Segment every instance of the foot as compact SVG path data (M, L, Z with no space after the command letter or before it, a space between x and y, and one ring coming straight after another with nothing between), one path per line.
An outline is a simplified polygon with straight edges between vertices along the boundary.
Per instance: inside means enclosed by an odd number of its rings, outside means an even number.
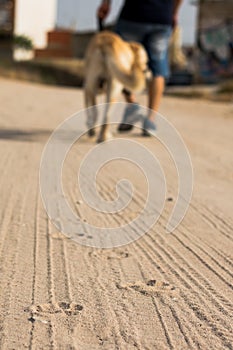
M139 113L140 109L140 107L139 105L135 103L131 103L130 105L126 107L123 117L122 122L119 126L118 129L119 132L124 132L131 131L133 128L135 123L141 119L141 114Z
M101 143L112 139L113 137L112 133L109 131L106 132L102 134L103 133L101 133L98 138L97 141L97 143Z
M96 132L95 133L95 128L92 128L88 130L88 136L91 137L95 136Z
M147 118L146 117L143 123L143 131L142 136L149 137L153 135L154 133L155 135L156 129L156 124L151 120Z

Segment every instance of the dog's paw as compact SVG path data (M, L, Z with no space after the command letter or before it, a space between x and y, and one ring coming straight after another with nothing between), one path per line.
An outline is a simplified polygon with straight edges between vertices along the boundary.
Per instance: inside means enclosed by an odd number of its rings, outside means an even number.
M88 136L90 137L94 137L96 133L95 129L93 128L92 128L88 130Z
M102 134L98 137L97 142L98 143L104 142L112 139L113 137L112 133L110 132L106 132L108 133Z

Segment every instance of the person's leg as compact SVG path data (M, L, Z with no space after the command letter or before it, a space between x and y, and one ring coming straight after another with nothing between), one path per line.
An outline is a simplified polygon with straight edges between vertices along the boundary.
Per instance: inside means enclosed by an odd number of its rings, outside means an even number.
M126 101L126 102L131 103L136 103L136 98L134 94L130 91L126 89L123 89L122 92Z
M145 38L143 43L147 51L149 59L149 66L152 72L153 77L149 85L148 100L148 107L150 111L146 119L143 126L144 130L144 135L149 136L148 132L146 132L147 129L152 131L156 131L155 119L156 113L159 109L165 86L165 78L169 75L168 54L168 49L171 30L171 26L155 25L153 29Z
M162 76L156 76L152 78L152 79L149 86L149 96L148 107L153 111L157 112L159 108L162 97L164 92L165 84L165 78Z
M139 107L137 104L136 96L132 92L127 89L123 89L122 93L124 94L125 101L130 104L126 107L123 115L121 124L117 127L119 132L126 132L132 130L134 122L137 120L137 116ZM115 31L123 40L127 41L131 41L142 42L144 37L144 25L140 23L140 24L119 19L117 23Z
M115 31L123 40L127 41L131 41L142 42L143 38L143 32L142 34L140 30L138 30L138 25L133 22L126 21L121 19L119 19L116 25ZM122 92L127 103L136 103L136 98L134 94L130 91L124 88Z

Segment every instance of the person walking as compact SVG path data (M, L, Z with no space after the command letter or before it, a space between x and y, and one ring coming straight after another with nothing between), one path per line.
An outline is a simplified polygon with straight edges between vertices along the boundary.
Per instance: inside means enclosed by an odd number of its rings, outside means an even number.
M148 97L148 107L150 111L149 115L143 120L143 136L150 136L149 130L152 134L156 130L155 115L159 108L165 85L165 80L169 74L168 51L170 36L173 28L177 25L178 17L178 13L183 0L125 0L116 25L116 33L120 35L124 40L140 42L144 47L147 52L149 61L148 64L152 74L152 79L149 86ZM122 121L118 128L118 132L130 131L133 127L133 123L138 120L139 107L136 103L135 97L131 92L124 90L125 99L130 104L126 109ZM111 0L103 0L97 11L99 19L104 20L111 10Z

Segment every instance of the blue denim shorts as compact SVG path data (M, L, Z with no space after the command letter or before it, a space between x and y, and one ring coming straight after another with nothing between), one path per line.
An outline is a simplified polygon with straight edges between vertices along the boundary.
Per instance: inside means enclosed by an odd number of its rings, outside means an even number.
M147 52L149 60L148 65L152 72L153 76L158 76L169 77L168 51L169 41L171 33L171 26L169 25L150 24L133 22L120 19L117 23L115 32L121 36L124 40L129 41L135 41L141 43L145 48Z

